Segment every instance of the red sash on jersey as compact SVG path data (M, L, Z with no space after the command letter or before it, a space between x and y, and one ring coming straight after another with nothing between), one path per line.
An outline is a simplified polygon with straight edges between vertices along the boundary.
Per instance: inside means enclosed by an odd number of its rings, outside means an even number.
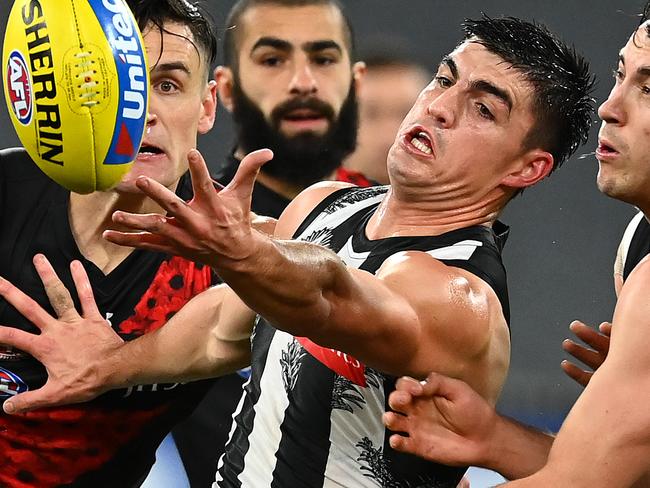
M331 348L326 348L318 345L306 337L296 337L296 339L304 348L308 352L317 360L334 372L348 379L358 386L367 387L365 375L365 365L350 355Z

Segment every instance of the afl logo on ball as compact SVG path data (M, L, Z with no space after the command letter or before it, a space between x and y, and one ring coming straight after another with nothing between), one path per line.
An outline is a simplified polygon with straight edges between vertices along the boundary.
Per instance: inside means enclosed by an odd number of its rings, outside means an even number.
M9 96L9 101L17 118L21 124L27 126L32 122L33 106L32 89L30 75L24 58L20 52L15 50L9 55L7 69L6 78Z
M26 392L28 390L28 386L15 374L3 368L0 368L0 399L12 397L20 393Z

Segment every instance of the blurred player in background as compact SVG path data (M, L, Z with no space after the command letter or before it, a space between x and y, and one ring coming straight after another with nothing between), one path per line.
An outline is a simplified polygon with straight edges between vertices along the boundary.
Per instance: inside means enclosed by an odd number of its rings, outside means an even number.
M389 183L386 162L388 152L394 141L395 135L402 121L423 88L429 83L431 75L425 66L414 59L406 41L396 38L382 41L369 39L359 50L359 57L364 61L367 69L359 96L359 130L356 150L344 161L343 166L336 171L335 180L346 181L362 186Z

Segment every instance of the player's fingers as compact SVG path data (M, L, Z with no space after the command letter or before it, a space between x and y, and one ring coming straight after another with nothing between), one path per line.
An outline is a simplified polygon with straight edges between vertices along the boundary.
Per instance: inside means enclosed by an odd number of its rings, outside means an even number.
M174 248L167 238L146 232L133 232L133 233L108 230L103 232L102 236L108 241L119 245L159 252L170 252L174 254L173 250Z
M599 326L599 331L603 334L608 335L606 336L611 336L612 326L613 325L609 322L602 322Z
M561 362L561 366L565 373L571 378L583 386L586 386L591 378L592 374L591 372L585 371L569 361L565 360Z
M413 397L409 392L401 390L394 390L389 396L388 403L391 409L400 412L405 412L405 409L412 403Z
M142 231L153 234L160 235L165 235L169 232L172 225L169 218L158 214L136 214L120 211L113 212L112 218L114 222L135 231Z
M84 317L89 317L93 316L97 317L101 317L101 316L94 298L94 294L87 274L81 262L75 260L70 263L71 272Z
M194 201L201 202L213 203L218 191L224 187L213 180L210 175L208 167L201 153L197 150L193 148L188 155L188 159L194 196ZM219 185L219 189L215 189L215 184Z
M570 330L581 340L596 350L606 352L609 348L609 338L607 335L600 333L596 330L578 321L575 321L570 324Z
M22 330L11 327L0 326L0 344L7 344L36 357L39 355L39 336L35 334L32 334Z
M464 389L472 388L460 380L445 376L438 373L433 372L428 375L426 381L422 385L422 394L429 396L440 396L451 400L455 399Z
M395 388L396 390L408 392L410 394L416 396L422 393L422 386L421 382L411 377L403 376L397 380Z
M562 348L568 353L581 362L594 369L600 366L604 360L604 356L598 352L590 349L569 339L565 339L562 344Z
M71 295L69 291L62 282L45 256L41 254L36 254L33 259L33 263L43 284L50 303L58 317L63 320L72 320L79 317L77 312Z
M47 383L39 389L19 394L5 401L3 405L3 410L8 414L20 414L42 408L57 406L63 403L60 391L57 387L53 387L51 383ZM68 399L65 403L71 403Z
M409 419L405 416L398 413L392 412L385 412L383 416L383 422L386 427L391 430L397 432L409 432Z
M34 325L43 331L53 322L53 318L36 302L8 281L0 277L0 296L2 296L28 320Z
M411 440L409 437L398 434L392 434L389 438L389 442L391 447L396 450L402 452L413 453L413 450L411 446Z
M268 149L262 149L252 152L243 158L235 175L232 181L226 188L231 191L236 192L239 198L245 199L251 197L254 183L261 166L273 158L273 153Z
M139 176L136 181L136 185L140 190L157 203L171 215L178 218L187 218L189 214L193 214L192 210L187 203L173 192L160 183L150 178L143 176Z

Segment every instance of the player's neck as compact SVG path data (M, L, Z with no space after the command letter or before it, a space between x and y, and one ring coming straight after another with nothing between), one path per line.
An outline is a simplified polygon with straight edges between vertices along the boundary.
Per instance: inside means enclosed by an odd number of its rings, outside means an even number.
M440 235L461 228L479 225L491 226L497 218L502 206L500 200L483 200L479 202L441 202L404 200L399 198L391 188L366 227L367 236L371 239L376 239L393 236Z
M119 194L115 192L96 192L86 195L70 193L69 217L71 232L82 255L107 274L114 269L134 250L116 245L103 239L102 234L105 230L119 228L111 221L112 214L117 210L136 213L159 213L163 210L150 199L138 194Z

